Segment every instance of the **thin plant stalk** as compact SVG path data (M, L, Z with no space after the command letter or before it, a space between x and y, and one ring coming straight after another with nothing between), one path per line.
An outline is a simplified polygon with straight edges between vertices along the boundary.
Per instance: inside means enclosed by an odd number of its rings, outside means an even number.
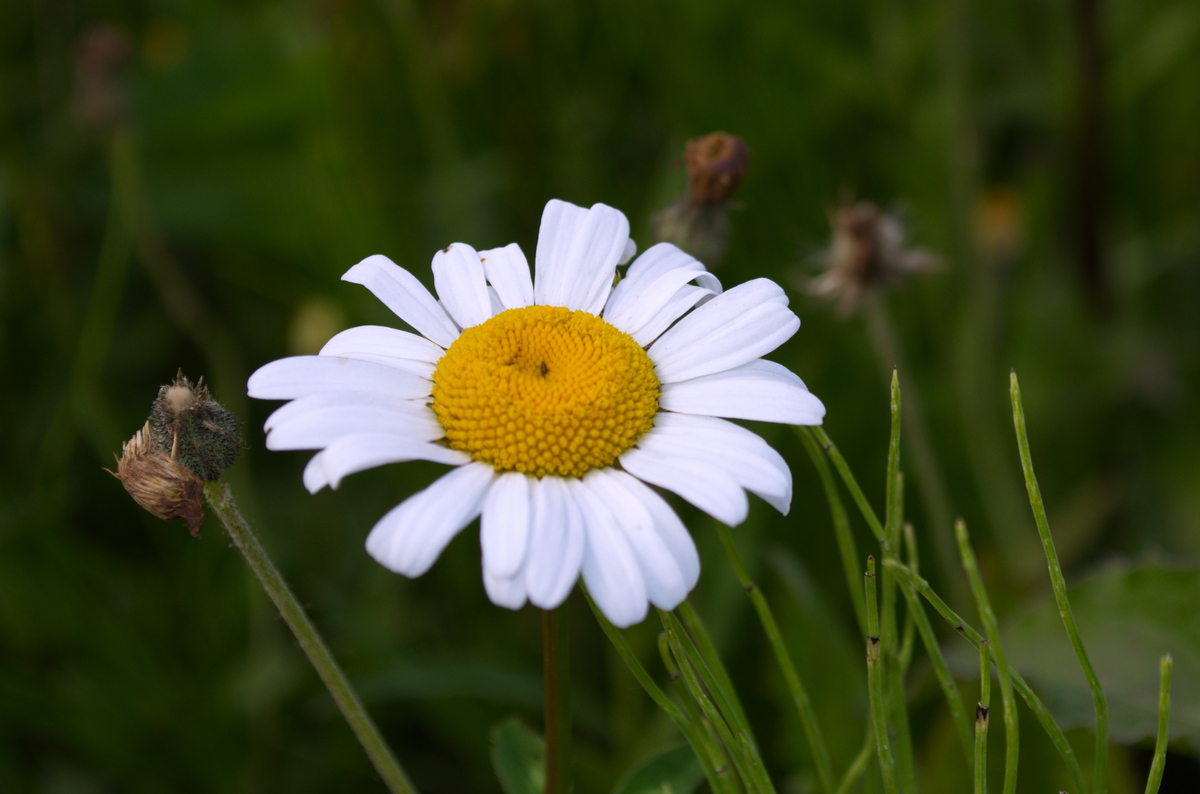
M955 533L963 563L987 636L991 654L995 656L999 675L1004 718L1006 755L1005 762L1004 794L1014 794L1016 786L1019 750L1019 724L1015 701L1013 697L1012 686L999 635L998 624L980 574L965 523L962 519L957 519L955 527Z
M555 609L543 611L543 636L545 747L545 794L569 794L571 783L570 773L572 750L569 647L569 624L566 602Z
M895 765L890 746L884 706L879 629L879 619L876 588L875 560L873 556L867 556L867 570L864 576L868 619L867 656L868 682L872 720L876 741L877 753L886 794L898 794L898 788Z
M729 758L723 750L719 739L706 721L690 693L672 654L667 633L664 631L659 633L658 642L660 656L668 673L669 679L677 690L688 718L696 730L696 735L703 738L702 747L692 747L714 791L723 794L741 794L743 790L737 777L731 773Z
M725 702L722 706L731 710L736 721L747 734L753 739L748 720L734 686L710 636L702 620L689 601L685 600L675 609L686 630L685 639L690 638L700 656Z
M1088 790L1080 766L1072 748L1046 707L1020 675L1010 666L1008 670L1014 687L1034 714L1063 759L1077 791L1086 794ZM920 594L969 642L978 650L983 637L958 616L932 589L926 580L915 574L906 566L893 559L884 561L885 566L893 567L910 603L917 602L916 593Z
M1013 370L1010 374L1010 395L1012 403L1014 424L1029 498L1047 561L1052 585L1060 615L1091 691L1096 719L1096 740L1093 794L1104 794L1106 783L1108 732L1108 711L1106 698L1079 635L1067 595L1065 580L1049 528L1043 501L1032 464L1017 374Z
M987 794L987 743L989 723L991 677L990 652L988 640L983 640L979 645L980 665L980 696L977 707L975 729L974 758L974 794Z
M1170 690L1173 661L1172 656L1168 653L1160 660L1160 694L1158 712L1158 727L1154 754L1144 794L1157 794L1165 767L1166 753L1169 736Z
M727 526L716 521L719 535L741 584L751 600L770 642L794 702L800 714L822 789L828 794L834 791L832 764L817 721L817 717L798 672L784 643L778 626L761 590L751 578L742 561Z
M834 463L834 465L871 530L886 552L888 548L887 537L883 526L874 512L840 451L826 433L821 426L800 428L801 432L811 434Z
M864 744L858 755L852 761L836 791L836 794L846 794L850 789L863 775L875 750L875 741L872 723L868 721Z
M866 614L863 590L859 587L860 571L858 566L860 559L849 523L848 516L834 480L819 444L813 435L804 428L794 427L797 438L801 441L813 463L821 480L829 506L835 530L835 534L850 595L862 634L867 636Z
M415 794L416 789L400 766L315 627L273 563L248 523L239 511L228 484L205 483L205 497L288 625L324 683L378 772L392 794Z
M611 624L599 609L583 585L580 586L600 626L635 678L655 703L661 708L684 735L696 754L707 775L710 770L705 763L707 741L701 736L699 723L694 725L680 709L661 689L645 669L619 630ZM715 772L707 779L714 791L726 792L731 790L726 787L720 787L720 781Z
M743 744L738 737L746 735L738 727L727 722L727 717L710 696L711 686L707 693L699 675L698 654L689 653L682 637L683 627L671 614L660 610L669 645L693 699L698 703L706 718L716 729L744 783L756 793L774 792L773 786L759 774L752 760L753 748Z

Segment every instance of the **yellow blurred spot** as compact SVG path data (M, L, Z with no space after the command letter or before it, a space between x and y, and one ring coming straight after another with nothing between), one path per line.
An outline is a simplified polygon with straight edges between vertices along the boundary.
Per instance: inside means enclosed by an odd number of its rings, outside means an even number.
M291 319L288 329L288 350L291 355L312 355L317 353L329 339L345 327L343 315L339 305L324 296L313 296L307 298L298 305Z
M190 44L190 34L184 25L176 20L159 19L150 23L143 38L142 47L142 55L148 66L161 70L170 70L176 68L186 60Z

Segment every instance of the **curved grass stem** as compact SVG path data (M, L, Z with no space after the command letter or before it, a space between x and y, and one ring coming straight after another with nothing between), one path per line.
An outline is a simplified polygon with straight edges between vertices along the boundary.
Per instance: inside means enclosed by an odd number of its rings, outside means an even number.
M1158 713L1158 725L1154 756L1148 777L1145 794L1157 794L1165 767L1165 759L1169 735L1170 691L1173 662L1171 654L1167 654L1160 661L1160 693Z
M1078 632L1067 595L1065 581L1049 528L1040 488L1033 469L1019 384L1016 374L1014 370L1010 374L1010 391L1014 423L1025 480L1029 498L1047 561L1056 602L1065 628L1091 691L1096 719L1096 737L1093 794L1104 794L1107 773L1108 717L1107 701Z

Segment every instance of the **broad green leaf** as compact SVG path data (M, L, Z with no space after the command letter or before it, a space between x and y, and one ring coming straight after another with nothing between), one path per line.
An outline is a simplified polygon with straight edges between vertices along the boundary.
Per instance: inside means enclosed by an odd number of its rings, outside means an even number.
M691 794L703 779L703 771L690 746L684 745L660 753L649 758L623 778L613 790L613 794Z
M505 794L541 794L544 789L545 746L542 737L527 727L517 717L510 717L492 727L490 734L492 743L491 756L493 768Z
M1170 728L1171 738L1187 737L1194 747L1200 744L1200 572L1165 569L1155 564L1109 570L1068 589L1068 594L1081 637L1108 700L1111 739L1130 743L1154 736L1156 730L1160 656L1170 652L1174 658L1175 671L1172 681ZM1014 667L1027 676L1063 729L1095 725L1090 691L1064 629L1053 598L1047 598L1003 632L1006 655Z

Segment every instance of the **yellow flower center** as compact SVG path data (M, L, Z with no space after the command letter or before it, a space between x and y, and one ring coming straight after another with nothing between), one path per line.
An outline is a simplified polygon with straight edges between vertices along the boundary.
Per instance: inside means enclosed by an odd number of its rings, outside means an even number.
M433 407L451 446L500 471L519 471L539 478L548 475L580 477L590 470L610 465L653 425L660 389L651 359L631 337L591 313L541 305L508 310L477 326L464 330L439 361L433 376Z

